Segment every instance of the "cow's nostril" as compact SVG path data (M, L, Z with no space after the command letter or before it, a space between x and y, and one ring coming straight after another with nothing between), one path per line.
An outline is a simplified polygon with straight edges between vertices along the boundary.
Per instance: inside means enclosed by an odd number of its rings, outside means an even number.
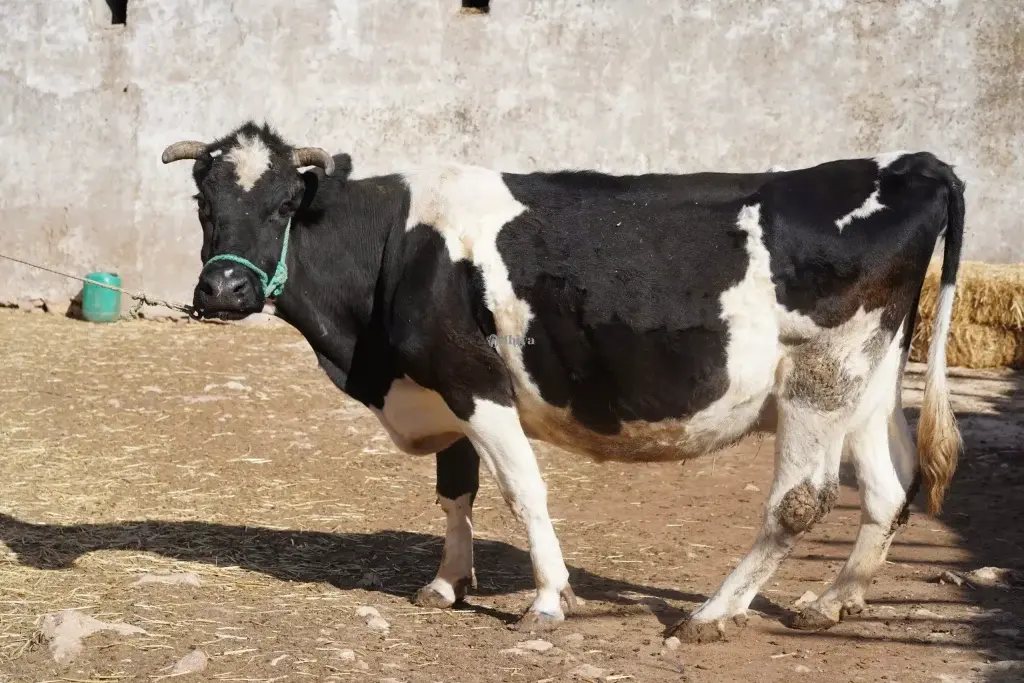
M213 286L209 280L204 278L199 281L199 288L200 292L207 296L212 297L214 293Z
M232 292L236 295L243 295L246 285L246 283L244 279L235 282L232 288Z

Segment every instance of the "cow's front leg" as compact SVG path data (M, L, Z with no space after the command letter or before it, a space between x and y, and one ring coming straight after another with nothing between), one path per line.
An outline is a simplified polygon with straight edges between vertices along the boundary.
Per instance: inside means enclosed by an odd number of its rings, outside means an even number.
M487 467L495 478L502 495L516 517L526 528L537 592L534 602L517 624L524 631L540 631L555 628L565 617L561 603L564 597L570 610L575 606L575 598L569 585L568 576L558 541L548 514L546 488L530 444L522 428L516 408L477 398L473 404L473 413L466 421L467 433Z
M438 501L447 516L446 534L441 561L436 577L416 594L415 602L422 607L446 608L462 600L470 587L476 587L473 559L472 507L479 487L479 457L469 439L464 438L436 454L436 486Z

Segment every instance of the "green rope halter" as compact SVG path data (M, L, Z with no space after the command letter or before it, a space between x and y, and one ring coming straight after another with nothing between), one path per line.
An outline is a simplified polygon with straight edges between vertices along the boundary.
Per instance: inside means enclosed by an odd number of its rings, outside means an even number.
M286 264L291 222L290 217L285 229L282 250L272 278L268 278L266 273L252 262L240 256L232 254L221 254L213 256L208 260L207 264L217 261L229 261L237 263L246 267L253 271L259 278L263 289L264 299L278 296L282 293L288 277L288 270Z

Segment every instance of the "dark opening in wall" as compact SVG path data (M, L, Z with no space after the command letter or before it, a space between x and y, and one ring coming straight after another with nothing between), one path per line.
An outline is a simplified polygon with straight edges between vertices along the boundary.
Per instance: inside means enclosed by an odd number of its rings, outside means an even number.
M106 3L111 13L111 25L126 25L127 9L127 4L128 0L105 0Z
M462 9L467 12L487 14L489 11L489 0L462 0Z

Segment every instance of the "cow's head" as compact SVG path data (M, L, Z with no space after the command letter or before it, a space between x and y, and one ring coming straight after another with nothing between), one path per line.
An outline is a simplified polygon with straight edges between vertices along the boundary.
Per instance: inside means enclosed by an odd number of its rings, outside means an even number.
M193 175L198 191L195 198L203 235L201 257L203 265L194 293L194 306L198 315L205 317L238 318L262 310L266 299L279 294L287 237L293 216L308 198L308 188L316 179L298 173L299 167L318 166L329 175L335 171L335 162L326 151L318 148L293 148L268 126L248 122L225 137L211 143L184 141L172 144L163 152L162 161L166 163L186 159L194 160Z

